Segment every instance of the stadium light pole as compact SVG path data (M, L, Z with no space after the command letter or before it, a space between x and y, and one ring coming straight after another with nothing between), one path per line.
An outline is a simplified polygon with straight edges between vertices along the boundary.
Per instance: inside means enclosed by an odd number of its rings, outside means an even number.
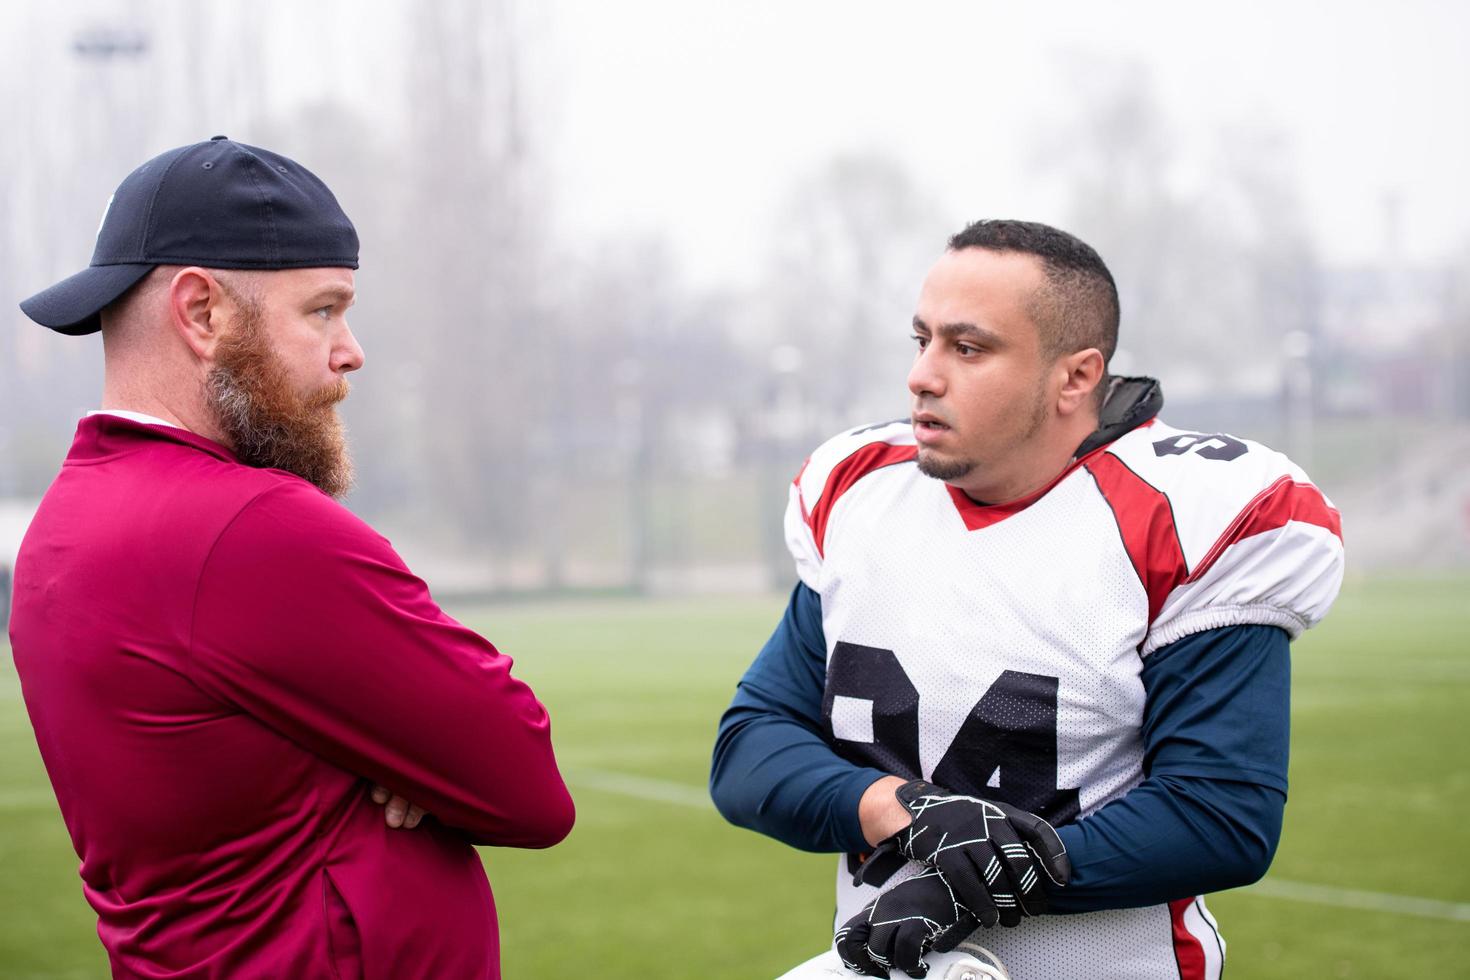
M100 134L106 138L102 145L120 153L115 137L121 134L136 140L140 134L135 130L119 130L115 123L123 114L118 112L119 96L127 94L130 90L107 78L107 70L114 66L143 61L151 48L150 34L139 27L94 25L78 30L72 37L71 49L74 57L95 69L87 81L96 92L88 93L102 112L101 125L107 128ZM124 157L131 161L136 154L130 148Z

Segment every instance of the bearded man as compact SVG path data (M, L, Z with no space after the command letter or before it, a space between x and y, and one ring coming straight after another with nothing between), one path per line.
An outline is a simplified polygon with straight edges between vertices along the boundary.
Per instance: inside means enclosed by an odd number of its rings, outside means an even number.
M218 136L153 158L125 179L108 204L90 268L21 303L28 316L62 334L102 333L106 367L101 409L81 420L72 448L30 526L17 561L11 641L24 696L116 977L498 977L495 906L474 844L545 848L569 832L574 811L553 756L546 711L491 644L446 615L382 537L338 503L352 481L338 405L365 356L348 326L359 239L328 187L295 161Z

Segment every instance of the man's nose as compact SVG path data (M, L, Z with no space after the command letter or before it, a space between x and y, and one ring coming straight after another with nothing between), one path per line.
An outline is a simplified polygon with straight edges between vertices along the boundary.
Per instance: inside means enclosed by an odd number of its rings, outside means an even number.
M941 367L931 345L918 353L908 375L907 383L910 391L915 397L930 396L943 396L945 388L945 381Z
M365 361L365 354L352 332L344 323L341 335L334 346L331 367L335 373L346 373L360 369Z

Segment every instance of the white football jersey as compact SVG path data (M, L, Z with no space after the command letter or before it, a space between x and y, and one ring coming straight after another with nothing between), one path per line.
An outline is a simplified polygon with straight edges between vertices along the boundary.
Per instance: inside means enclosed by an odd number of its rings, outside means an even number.
M1294 638L1324 616L1341 586L1343 553L1338 512L1289 459L1259 444L1225 435L1181 431L1154 419L1076 461L1047 488L1019 502L987 507L917 470L915 441L908 421L853 430L828 441L811 456L792 486L784 531L802 581L820 595L828 658L823 714L829 738L842 756L895 774L923 777L952 790L992 796L1065 824L1126 793L1142 779L1143 661L1158 648L1195 632L1238 624L1278 625ZM983 938L1019 980L1107 975L1134 978L1215 978L1221 971L1225 946L1203 901L1196 898L1154 907L1024 919L1017 928L987 930ZM850 856L838 866L836 924L848 920L876 895L877 888L852 885Z

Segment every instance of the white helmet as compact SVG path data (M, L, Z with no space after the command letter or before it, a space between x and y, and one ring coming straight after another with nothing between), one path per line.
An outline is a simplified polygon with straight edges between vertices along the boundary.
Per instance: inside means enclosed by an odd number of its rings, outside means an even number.
M925 958L929 966L928 980L1012 980L995 955L977 944L965 942L949 953L930 953ZM830 950L799 965L781 976L778 980L835 980L860 976L845 968L835 950ZM901 970L893 967L890 971L891 980L904 980L907 975Z

